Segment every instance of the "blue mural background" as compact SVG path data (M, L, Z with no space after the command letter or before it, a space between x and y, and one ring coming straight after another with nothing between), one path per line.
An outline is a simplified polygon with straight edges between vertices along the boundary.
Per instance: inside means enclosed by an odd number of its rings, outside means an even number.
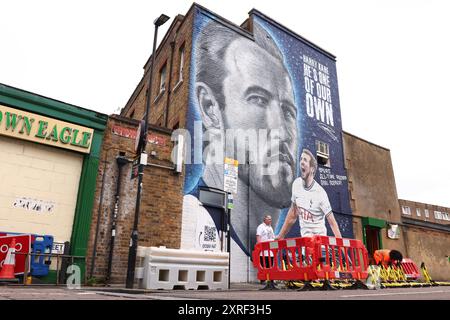
M317 151L316 143L317 139L330 145L329 146L331 165L328 172L335 177L340 176L341 180L333 179L320 179L320 171L316 172L315 180L319 182L327 193L334 213L343 237L353 238L351 210L350 206L346 171L344 165L341 116L340 110L336 66L334 59L307 44L294 35L290 34L286 30L275 25L260 15L252 14L253 22L262 26L271 36L283 54L284 62L293 83L295 100L297 111L298 145L297 160L303 148L307 148L314 153ZM314 117L309 116L306 110L306 93L304 75L304 56L309 57L327 68L330 82L332 108L334 125L327 124ZM207 24L221 19L212 16L210 12L199 10L195 13L193 32L193 47L191 60L189 106L187 116L186 127L194 138L194 122L202 120L195 97L196 67L194 62L199 54L195 45L200 34ZM198 187L205 184L202 178L205 166L201 164L187 164L184 188L184 195L190 194L198 197ZM288 208L284 208L281 213L279 221L274 221L275 233L279 232ZM287 237L296 237L300 236L298 223L295 223ZM191 163L193 163L195 152L199 156L202 150L192 148ZM247 246L247 252L252 250L250 242L242 239L242 246ZM335 181L336 185L326 185L321 182L331 180ZM328 235L332 234L330 228L327 223ZM297 166L297 176L299 173L299 166ZM197 131L197 137L202 133Z
M298 111L297 117L299 132L299 154L302 148L310 149L314 154L317 150L316 139L329 144L330 157L331 161L331 174L347 177L344 161L341 114L340 110L336 64L334 60L270 23L261 17L255 16L254 21L262 26L273 38L283 53L287 68L293 80L294 85L295 99ZM307 115L306 108L304 69L303 55L308 56L328 68L329 73L334 125L332 128L335 134L331 136L326 132L331 127L325 125L320 121ZM353 238L353 229L347 180L343 180L339 186L333 186L321 184L327 193L334 213L343 237L349 238ZM299 228L293 228L287 236L299 236ZM275 229L276 234L282 227L282 219L280 219ZM319 172L316 172L315 180L319 182ZM330 236L330 229L327 224L327 229Z

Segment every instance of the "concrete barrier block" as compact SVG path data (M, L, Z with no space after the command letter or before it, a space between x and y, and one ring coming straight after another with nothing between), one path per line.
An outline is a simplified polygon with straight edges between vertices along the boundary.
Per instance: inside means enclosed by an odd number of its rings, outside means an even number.
M163 247L150 247L148 248L142 248L140 252L143 265L138 267L136 273L140 288L149 289L171 290L175 289L194 290L225 290L228 286L228 253L174 249L170 249Z

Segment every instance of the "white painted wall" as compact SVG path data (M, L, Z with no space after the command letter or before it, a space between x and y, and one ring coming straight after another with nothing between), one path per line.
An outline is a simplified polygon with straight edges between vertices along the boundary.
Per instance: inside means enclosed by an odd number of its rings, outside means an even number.
M55 242L70 241L72 230L83 157L82 155L77 153L8 137L0 136L0 231L12 232L31 233L53 236ZM47 205L50 210L37 211L31 208L27 209L16 205L20 198L23 204L28 199L35 203Z

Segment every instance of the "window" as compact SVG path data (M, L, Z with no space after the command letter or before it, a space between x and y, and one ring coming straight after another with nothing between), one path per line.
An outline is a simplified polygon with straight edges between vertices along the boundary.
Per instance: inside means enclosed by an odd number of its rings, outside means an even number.
M421 216L421 212L420 208L416 208L416 213L419 218Z
M424 209L425 217L428 218L429 218L429 210L428 209Z
M184 60L185 48L184 43L179 49L179 67L178 82L184 81L183 80L183 76Z
M316 140L317 156L318 165L319 164L328 167L332 166L330 164L329 154L330 156L329 149L329 144L323 142L318 140Z
M402 213L406 215L411 215L410 207L406 206L402 206Z
M442 218L442 213L438 211L434 211L434 216L436 220L441 220Z
M442 214L443 220L448 221L450 221L450 218L448 213L442 212Z
M164 91L165 90L166 82L166 67L167 63L166 62L160 70L160 93Z

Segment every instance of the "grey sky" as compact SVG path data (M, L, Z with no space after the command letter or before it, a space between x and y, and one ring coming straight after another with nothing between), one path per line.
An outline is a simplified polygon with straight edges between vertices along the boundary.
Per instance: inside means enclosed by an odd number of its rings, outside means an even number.
M341 110L344 130L391 150L399 198L450 207L450 154L448 141L450 137L448 87L450 70L449 11L448 1L341 1L291 1L241 0L237 1L199 0L197 2L238 25L245 20L249 11L255 8L337 56L337 64ZM141 1L20 1L0 0L1 15L0 22L0 82L70 103L109 114L123 107L142 76L142 68L151 52L153 32L152 21L162 12L173 18L176 14L185 14L192 3L185 0ZM170 21L160 30L160 40L170 24Z

